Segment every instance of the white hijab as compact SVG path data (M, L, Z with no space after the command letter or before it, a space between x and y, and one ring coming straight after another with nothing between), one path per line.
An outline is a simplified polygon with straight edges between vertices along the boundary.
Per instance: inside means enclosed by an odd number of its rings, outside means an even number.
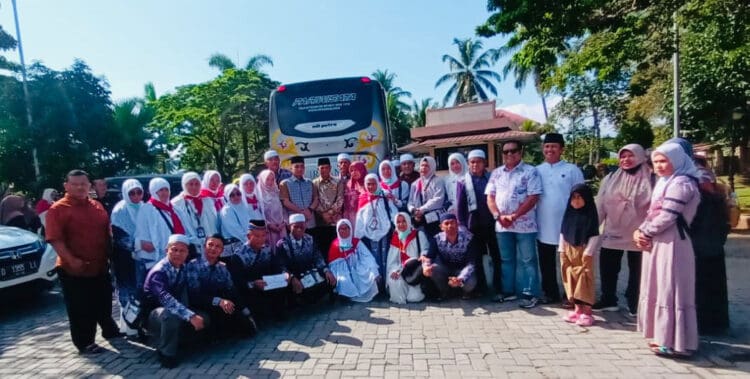
M215 170L206 170L203 175L201 189L203 189L207 190L213 194L215 196L217 195L218 189L218 188L215 190L211 190L209 184L210 186L210 181L213 176L218 176L219 178L220 183L221 181L221 176L219 172Z
M229 184L225 187L224 196L225 203L221 212L221 228L222 234L226 237L233 237L244 241L250 219L250 215L247 210L247 206L243 198L238 205L231 202L231 193L239 190L242 197L242 192L238 186L234 184Z
M337 222L336 227L336 231L337 237L339 244L340 249L345 250L350 249L352 247L353 230L351 222L345 218L343 218ZM350 234L348 238L342 238L339 232L339 229L342 224L346 224L350 230Z
M134 236L138 212L143 204L143 202L135 203L132 202L129 197L129 192L135 189L139 189L143 190L141 183L135 179L128 179L123 182L121 190L122 194L122 199L114 208L112 214L112 225L117 227L127 232L130 236Z

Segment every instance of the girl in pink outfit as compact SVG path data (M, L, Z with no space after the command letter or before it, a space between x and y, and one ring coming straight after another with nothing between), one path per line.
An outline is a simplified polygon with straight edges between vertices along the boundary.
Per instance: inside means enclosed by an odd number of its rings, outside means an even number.
M258 176L258 182L256 188L257 194L261 207L261 212L265 218L267 229L267 241L270 247L276 246L276 243L287 235L284 212L279 196L279 188L276 182L275 174L271 170L265 169Z

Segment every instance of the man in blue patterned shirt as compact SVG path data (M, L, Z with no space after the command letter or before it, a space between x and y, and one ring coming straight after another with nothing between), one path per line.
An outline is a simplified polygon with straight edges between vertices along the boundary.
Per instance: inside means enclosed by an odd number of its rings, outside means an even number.
M167 247L167 256L154 265L148 273L144 285L144 305L151 310L147 324L150 335L157 337L157 351L162 367L172 368L177 365L178 345L181 339L189 336L191 330L197 332L202 331L209 323L208 316L204 313L188 308L188 282L184 263L187 257L190 240L186 235L174 234L169 237Z
M284 259L286 267L291 275L290 284L293 295L298 300L308 303L312 303L318 300L327 293L333 296L333 289L337 283L334 276L329 270L311 235L305 233L305 217L301 214L292 214L289 218L290 234L279 241L276 247L276 254Z
M316 227L315 214L315 209L319 206L318 193L315 189L312 181L304 177L305 171L305 165L304 160L301 156L296 156L291 158L293 177L284 180L279 184L280 192L279 196L283 206L288 214L299 213L304 214L306 221L306 228L311 229Z
M472 234L464 229L459 230L457 218L453 213L443 213L440 218L440 226L442 231L430 240L429 250L422 257L423 275L430 279L427 283L427 294L434 295L444 299L449 295L451 288L460 289L464 298L469 298L477 284L477 278L475 274L475 265L479 248L473 241ZM429 290L429 283L432 283L437 290L438 294L434 294L435 290Z
M495 220L496 237L500 248L503 298L499 298L495 301L504 301L516 299L518 291L523 298L520 304L521 308L533 308L537 303L540 290L538 261L536 247L537 224L535 214L535 207L542 192L542 181L535 167L522 161L523 150L520 141L506 141L502 147L503 161L504 165L495 169L491 175L485 191L488 206ZM517 263L520 267L522 289L515 288Z
M248 228L247 242L240 250L230 257L227 266L235 286L239 292L242 300L255 312L256 321L261 322L271 319L282 320L286 319L285 307L289 276L283 261L266 242L267 229L264 220L250 220ZM273 289L267 289L268 284L264 277L283 275L286 281L286 286Z
M230 274L225 263L218 261L224 247L222 236L218 234L214 234L206 239L203 256L197 258L188 263L187 268L189 301L191 306L208 313L212 321L212 329L221 337L227 337L237 334L251 336L255 334L257 327L249 309L241 300L235 288Z

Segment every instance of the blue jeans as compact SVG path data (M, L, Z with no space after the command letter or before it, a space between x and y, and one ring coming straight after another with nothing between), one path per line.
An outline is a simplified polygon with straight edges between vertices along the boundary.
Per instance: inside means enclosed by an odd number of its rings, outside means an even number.
M519 272L519 279L518 283L521 290L520 294L527 297L535 297L540 295L540 285L538 259L536 249L536 232L528 233L504 232L498 232L496 236L500 250L501 261L502 289L503 294L507 296L517 294L516 281L516 273L518 268Z

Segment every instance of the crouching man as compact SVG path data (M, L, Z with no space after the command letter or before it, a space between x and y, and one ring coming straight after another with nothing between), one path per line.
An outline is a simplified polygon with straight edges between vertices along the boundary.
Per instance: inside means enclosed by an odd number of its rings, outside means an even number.
M194 337L207 326L209 322L208 317L205 313L188 308L188 281L185 266L190 240L187 236L180 234L174 234L169 237L167 247L167 256L155 264L148 273L144 285L144 304L151 309L147 323L149 334L157 338L156 346L159 359L163 367L168 368L176 367L178 363L178 346L182 340Z
M251 336L255 334L257 327L249 309L241 300L235 288L230 274L225 263L219 261L219 256L223 253L224 244L221 235L215 234L206 239L203 256L192 260L187 265L187 269L190 305L208 314L212 321L212 332L215 332L217 337L227 337L236 335L243 336Z
M427 253L422 256L423 266L423 275L431 280L426 283L433 285L426 292L434 298L443 299L448 297L452 289L459 290L462 294L462 298L470 298L477 284L477 278L475 274L475 265L478 248L474 242L471 233L463 229L459 230L456 216L450 213L444 213L440 218L440 226L442 231L430 240L430 245Z
M305 303L314 303L327 294L333 297L333 289L336 285L336 279L330 271L322 256L318 250L312 236L305 233L306 229L305 216L301 214L293 214L289 216L290 235L280 240L276 247L276 255L283 258L287 269L291 275L290 283L293 299Z

